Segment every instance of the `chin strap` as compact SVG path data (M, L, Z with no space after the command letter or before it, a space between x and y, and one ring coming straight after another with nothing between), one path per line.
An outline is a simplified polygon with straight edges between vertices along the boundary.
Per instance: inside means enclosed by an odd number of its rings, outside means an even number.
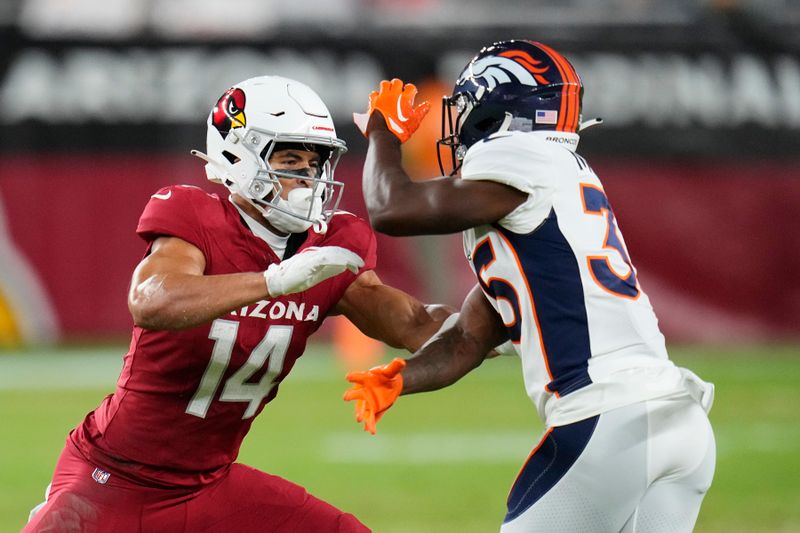
M505 113L504 119L503 121L498 129L496 133L504 132L508 130L512 123L513 117L512 113L506 112Z
M315 222L312 226L312 230L316 233L322 235L326 234L328 229L328 225L326 221L325 220L321 220L317 222Z
M596 125L600 125L604 122L603 119L598 117L599 118L594 118L580 123L578 129L578 133L588 128Z
M224 166L204 153L194 149L189 152L192 155L199 158L204 161L216 171L213 174L214 178L212 179L209 174L212 174L207 171L207 175L209 175L209 180L218 183L224 183L223 179L219 177L228 174Z

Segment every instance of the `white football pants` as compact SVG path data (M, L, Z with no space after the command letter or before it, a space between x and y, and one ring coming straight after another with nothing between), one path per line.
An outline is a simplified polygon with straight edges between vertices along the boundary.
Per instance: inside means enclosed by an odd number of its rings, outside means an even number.
M619 408L573 424L548 429L522 469L509 495L508 511L500 533L563 532L679 533L692 531L703 499L712 481L716 459L715 439L706 413L689 395L671 399L646 401Z

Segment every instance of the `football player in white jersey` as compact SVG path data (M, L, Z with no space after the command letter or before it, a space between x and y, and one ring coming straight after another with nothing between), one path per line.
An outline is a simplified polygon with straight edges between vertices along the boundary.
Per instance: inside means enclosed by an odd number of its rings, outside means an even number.
M344 398L356 401L356 416L370 432L398 395L434 390L453 383L482 362L491 347L509 340L520 359L526 391L547 428L511 486L502 533L538 531L679 532L692 530L715 469L715 441L707 415L713 399L713 386L670 362L650 301L642 289L602 184L586 160L575 152L581 126L582 82L571 64L562 55L542 43L517 40L496 43L481 50L464 69L451 96L444 98L443 137L439 142L451 148L454 172L430 181L411 181L402 166L400 144L411 136L428 110L427 104L414 105L416 88L399 80L385 81L370 96L369 112L353 117L370 141L362 184L371 222L376 230L393 236L463 232L465 253L479 281L457 314L435 338L410 358L347 376L353 385Z

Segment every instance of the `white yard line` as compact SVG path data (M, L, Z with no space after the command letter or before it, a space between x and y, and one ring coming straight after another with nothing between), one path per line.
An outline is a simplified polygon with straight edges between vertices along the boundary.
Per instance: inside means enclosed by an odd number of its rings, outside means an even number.
M539 432L507 431L490 432L458 432L386 434L373 436L347 433L329 433L320 439L320 457L324 460L333 463L362 464L400 464L491 463L517 462L521 465L541 436ZM800 443L800 428L788 428L782 425L762 423L750 426L730 426L716 427L717 454L720 458L745 452L766 453L795 451Z
M379 435L374 436L346 433L329 433L321 439L320 449L323 460L334 463L440 464L447 463L501 463L512 462L521 464L535 445L539 435L532 432L464 432L410 433L399 435Z
M55 348L51 350L0 352L0 390L35 390L48 389L62 390L96 388L113 388L122 368L124 355L127 351L127 346L62 350ZM344 376L347 370L319 348L311 347L299 361L288 378L289 381L318 382L327 381Z
M323 459L332 463L398 464L457 463L467 462L482 463L522 462L539 439L537 429L520 427L498 432L462 432L379 434L374 437L359 433L330 433L321 435L319 453ZM118 377L127 346L101 348L40 350L36 352L0 352L0 391L102 389L111 392ZM723 457L744 452L763 453L792 452L800 447L800 427L788 427L782 424L766 422L744 425L714 423L718 456ZM287 380L297 382L326 382L344 373L344 367L333 359L324 347L311 346ZM509 360L483 366L475 372L481 381L508 380L516 371L517 362ZM532 408L521 398L520 408Z
M122 366L122 358L126 349L88 349L79 353L58 351L31 353L21 352L0 354L0 390L22 390L43 389L56 390L98 388L113 388Z
M113 388L122 368L123 357L129 347L120 345L115 347L76 349L43 349L36 351L12 351L0 352L0 390L56 389L61 390L96 388ZM287 380L291 382L321 382L343 377L347 369L333 358L329 349L324 345L317 346L312 344L298 361ZM512 375L517 370L508 366L518 364L511 360L486 364L476 371L482 380L508 379L510 371Z

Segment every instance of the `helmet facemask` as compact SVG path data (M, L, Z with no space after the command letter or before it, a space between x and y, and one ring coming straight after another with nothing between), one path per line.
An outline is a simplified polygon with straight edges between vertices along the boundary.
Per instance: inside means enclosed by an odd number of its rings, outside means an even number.
M442 136L437 143L437 151L440 170L444 176L445 172L441 154L441 146L449 147L450 151L451 166L452 170L448 175L454 175L459 169L469 146L491 134L509 129L512 123L513 116L503 108L491 104L485 105L480 100L485 91L485 87L479 87L475 94L468 91L458 92L451 96L443 96L442 115Z
M460 140L460 126L465 118L477 103L474 96L470 93L458 93L451 96L442 97L441 137L437 142L437 156L440 172L444 175L452 176L459 170L461 162L466 152L466 148ZM450 151L450 173L446 172L442 154L443 148Z
M339 205L344 184L333 179L335 168L345 148L324 138L314 138L307 136L281 135L271 132L258 130L248 133L255 151L258 150L259 168L244 196L254 204L270 222L278 221L278 229L284 229L287 224L291 226L291 232L303 231L313 224L327 221ZM307 169L274 169L269 162L273 153L289 148L320 153L319 165L312 176ZM279 179L299 179L311 183L309 187L293 188L283 199L283 186ZM299 220L294 223L274 211Z
M221 151L224 162L214 160L202 153L203 158L214 169L212 181L220 183L252 204L263 216L280 230L292 233L304 231L314 224L326 222L338 207L344 183L333 179L335 169L341 156L347 150L343 142L322 137L316 138L305 135L290 135L249 127L243 130L237 128L229 131L225 139L226 149ZM321 153L319 169L313 177L303 170L274 169L268 162L276 148L281 150L283 144L296 146L300 149ZM289 192L286 199L282 198L283 186L279 179L303 179L312 185L307 188L296 188Z

